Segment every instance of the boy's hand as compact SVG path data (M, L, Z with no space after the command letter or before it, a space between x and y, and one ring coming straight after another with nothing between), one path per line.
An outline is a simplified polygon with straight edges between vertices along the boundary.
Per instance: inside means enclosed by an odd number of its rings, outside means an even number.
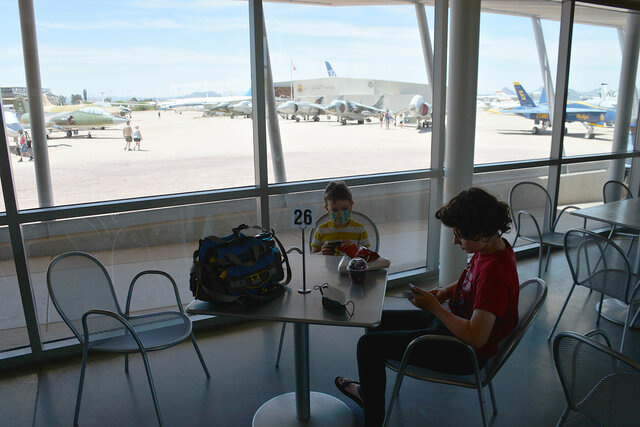
M439 300L436 295L436 290L428 291L423 290L417 287L411 287L412 297L408 299L413 305L426 311L433 312L434 309L441 306L441 302Z
M448 300L449 296L448 291L444 288L436 288L427 292L431 293L430 294L434 295L440 304L442 304Z
M335 249L343 243L341 242L327 242L322 245L321 249L321 253L324 255L332 255L335 253Z

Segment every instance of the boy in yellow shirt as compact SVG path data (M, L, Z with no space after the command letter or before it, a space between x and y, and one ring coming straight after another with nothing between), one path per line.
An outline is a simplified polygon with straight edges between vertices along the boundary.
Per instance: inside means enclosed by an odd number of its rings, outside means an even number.
M332 181L325 189L324 196L325 208L329 214L330 220L318 226L312 239L312 253L320 252L324 255L339 255L337 248L340 244L347 242L352 242L366 247L370 246L367 232L364 226L351 218L351 213L354 202L351 192L344 181Z

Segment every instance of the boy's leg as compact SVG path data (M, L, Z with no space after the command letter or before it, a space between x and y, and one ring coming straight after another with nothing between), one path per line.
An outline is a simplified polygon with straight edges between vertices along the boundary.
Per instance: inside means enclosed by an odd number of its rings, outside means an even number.
M365 424L369 426L381 425L386 410L385 401L386 377L385 364L387 360L401 360L408 345L412 340L420 336L429 334L442 335L451 335L450 331L437 319L432 317L433 322L426 328L421 330L377 331L371 331L361 337L358 343L357 356L362 398L364 402ZM435 343L431 342L417 346L413 351L410 363L434 370L449 373L464 374L473 372L471 359L463 348L455 344L447 343ZM398 316L401 314L397 312L390 316Z

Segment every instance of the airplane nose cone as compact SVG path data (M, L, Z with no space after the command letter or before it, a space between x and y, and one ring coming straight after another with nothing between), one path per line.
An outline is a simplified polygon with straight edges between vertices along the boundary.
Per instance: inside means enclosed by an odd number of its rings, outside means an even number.
M427 104L422 104L419 110L421 115L425 116L428 115L429 111L429 108Z

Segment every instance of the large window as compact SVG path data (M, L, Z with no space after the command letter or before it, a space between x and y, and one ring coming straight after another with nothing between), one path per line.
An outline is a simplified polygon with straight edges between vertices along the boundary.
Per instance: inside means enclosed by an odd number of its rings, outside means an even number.
M555 80L559 31L560 5L554 6L549 1L538 2L553 13L553 20L546 19L536 20L530 17L485 13L481 13L475 153L474 163L481 164L534 159L549 158L551 143L551 132L547 125L549 105L544 90L544 78L541 70L539 54L540 48L549 61L548 72ZM541 37L541 46L536 43L536 31Z
M428 84L414 5L349 7L327 7L270 3L265 5L265 21L276 93L279 97L278 117L287 181L293 181L422 169L429 167L431 134L430 117L415 117L411 102L429 113L431 102L431 89ZM426 8L429 24L433 29L433 8Z
M213 2L68 2L62 7L55 3L35 3L35 12L42 86L52 91L44 101L49 138L47 142L54 204L62 205L244 186L254 184L251 120L233 120L228 111L212 112L211 108L233 99L235 103L251 98L249 31L246 4L229 0ZM21 55L11 53L19 50L21 44L17 10L12 18L3 13L5 24L0 69L19 69L22 65ZM15 171L18 197L21 209L37 207L37 192L34 165L22 163ZM138 151L128 151L123 135L126 120L130 120L133 131L137 125L143 138ZM24 71L3 74L2 85L25 86ZM1 9L14 7L4 2ZM25 127L29 117L24 115Z

